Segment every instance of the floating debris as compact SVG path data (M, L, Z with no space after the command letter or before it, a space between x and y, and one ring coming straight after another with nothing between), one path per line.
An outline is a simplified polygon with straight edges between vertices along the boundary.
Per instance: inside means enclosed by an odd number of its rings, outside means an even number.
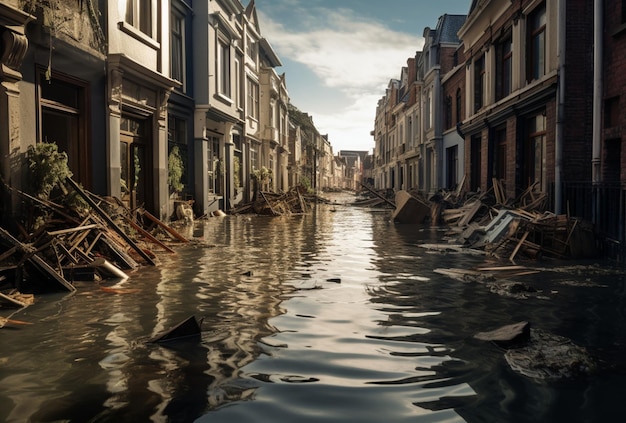
M497 329L491 331L478 333L473 337L479 340L488 341L492 342L504 348L508 348L514 345L526 342L530 339L530 323L526 321L522 321L514 324L503 326Z
M586 349L575 344L570 340L564 337L549 333L543 330L533 329L530 335L530 340L526 346L508 350L505 354L505 358L510 367L519 374L541 381L554 381L566 379L575 379L589 375L596 369L597 363L588 353Z
M188 340L194 338L200 339L201 329L201 323L193 315L165 332L156 336L146 342L153 343L160 343L184 339Z

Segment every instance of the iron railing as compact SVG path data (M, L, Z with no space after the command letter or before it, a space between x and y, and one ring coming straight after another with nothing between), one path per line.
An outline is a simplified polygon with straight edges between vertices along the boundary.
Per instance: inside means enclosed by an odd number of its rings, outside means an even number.
M625 246L626 236L626 188L613 184L569 183L563 183L562 200L563 212L571 216L593 223L595 232L598 237L598 246L602 251L602 255L608 258L617 259L623 262L626 258L626 250Z

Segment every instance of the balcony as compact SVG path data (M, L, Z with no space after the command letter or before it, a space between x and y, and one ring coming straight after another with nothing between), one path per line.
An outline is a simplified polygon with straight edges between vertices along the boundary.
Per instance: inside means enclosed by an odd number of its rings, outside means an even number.
M267 126L266 125L265 130L263 135L263 139L268 140L274 143L279 144L280 141L278 128Z

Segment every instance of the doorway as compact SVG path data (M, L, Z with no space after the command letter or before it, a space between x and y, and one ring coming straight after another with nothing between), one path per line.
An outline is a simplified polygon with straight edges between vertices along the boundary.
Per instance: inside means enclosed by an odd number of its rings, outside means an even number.
M145 207L150 204L151 190L151 175L149 141L149 136L147 130L147 120L143 120L127 117L121 118L120 133L120 150L121 182L122 200L124 204L132 210L141 207Z

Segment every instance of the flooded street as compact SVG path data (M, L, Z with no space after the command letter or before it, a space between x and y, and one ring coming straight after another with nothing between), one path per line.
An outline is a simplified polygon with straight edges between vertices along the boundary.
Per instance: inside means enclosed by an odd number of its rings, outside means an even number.
M626 386L626 277L607 265L587 267L573 263L535 262L525 263L542 271L519 278L542 293L522 300L496 294L480 284L463 282L434 272L437 268L464 268L506 264L475 255L427 250L419 244L440 242L443 232L426 226L393 224L389 211L364 209L343 205L353 198L336 194L338 206L318 205L311 215L285 217L231 216L198 222L186 235L195 239L172 255L162 255L158 267L144 267L122 284L77 282L77 293L38 296L36 303L11 317L31 324L0 329L0 422L36 422L378 422L589 422L622 420ZM570 339L597 358L598 368L585 378L543 383L515 372L507 365L502 348L473 338L474 334L526 319L535 327ZM192 315L202 319L202 341L171 342L166 345L144 342Z

